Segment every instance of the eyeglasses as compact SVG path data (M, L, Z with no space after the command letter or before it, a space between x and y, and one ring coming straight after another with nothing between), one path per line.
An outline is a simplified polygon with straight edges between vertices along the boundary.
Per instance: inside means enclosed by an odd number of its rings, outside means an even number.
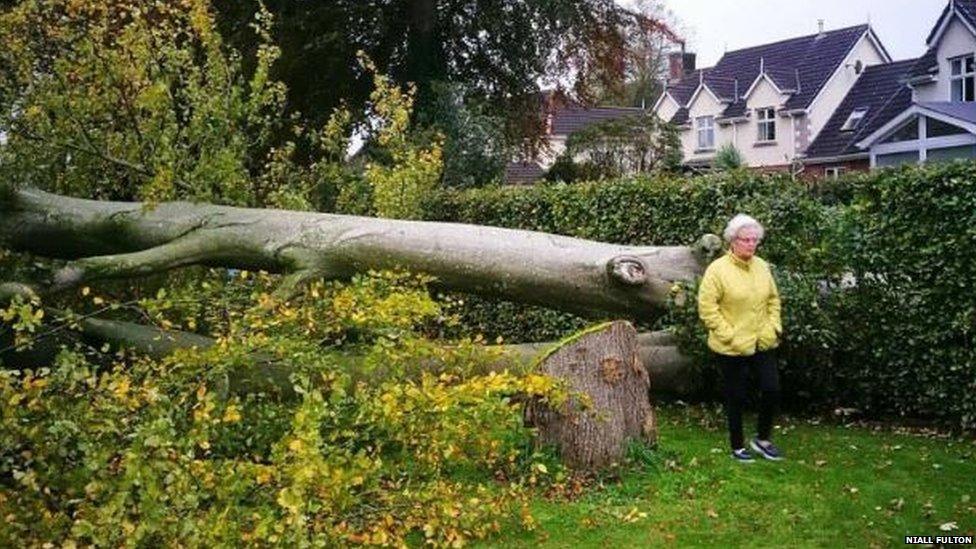
M757 243L761 240L757 237L736 237L736 240L740 242L747 243Z

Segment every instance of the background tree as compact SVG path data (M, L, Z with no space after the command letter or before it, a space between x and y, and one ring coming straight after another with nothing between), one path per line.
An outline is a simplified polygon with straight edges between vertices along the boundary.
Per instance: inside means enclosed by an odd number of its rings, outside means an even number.
M307 209L307 180L299 177L291 160L300 131L286 109L284 86L269 76L279 51L271 41L271 21L268 12L258 11L247 31L256 51L249 75L245 77L241 57L224 46L207 0L190 0L177 4L167 3L27 0L1 13L0 34L7 45L0 54L0 128L8 137L0 167L4 179L74 195L103 198L163 200L177 197L240 205L272 204Z
M661 0L637 0L631 8L639 24L628 27L623 35L627 44L622 59L624 66L624 78L614 86L600 91L598 101L603 104L650 108L663 91L663 84L668 75L669 65L668 56L677 44L674 28L678 26L677 20ZM672 32L659 32L662 27Z
M680 142L675 128L652 114L640 114L593 124L573 133L567 140L566 150L550 171L548 178L570 181L577 179L610 178L656 171L672 172L678 170L682 158Z
M418 122L425 127L436 122L437 82L463 86L464 101L475 100L492 114L504 117L507 134L513 143L525 136L539 134L543 128L537 96L541 86L557 86L569 81L575 98L591 101L598 97L599 90L614 88L626 78L628 48L634 46L636 34L655 32L643 24L644 16L621 8L612 0L492 0L472 3L453 0L334 0L327 2L305 2L297 0L271 0L265 4L280 21L276 33L283 54L274 74L288 85L290 106L320 125L343 100L358 117L370 93L371 85L355 62L356 51L365 51L383 73L390 74L398 84L416 83ZM256 1L216 0L222 29L234 44L247 50L249 25L259 6Z

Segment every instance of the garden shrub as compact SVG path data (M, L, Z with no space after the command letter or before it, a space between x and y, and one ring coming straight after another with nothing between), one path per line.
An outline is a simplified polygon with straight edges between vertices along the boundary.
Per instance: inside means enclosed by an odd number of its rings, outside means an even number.
M498 357L471 338L448 345L420 337L417 331L443 313L427 292L425 279L388 273L359 277L347 284L318 282L293 301L281 302L270 296L278 278L242 272L223 282L199 281L192 295L209 300L207 309L183 301L181 291L164 292L141 303L144 314L163 326L205 327L218 343L209 349L184 349L158 361L113 349L65 348L51 367L0 372L0 545L189 546L281 545L285 546L404 545L407 539L450 547L506 529L533 525L525 505L525 490L562 470L552 458L536 455L521 417L522 395L561 399L568 395L550 378L534 374L478 373L478 365ZM287 400L271 389L241 394L232 390L245 369L259 358L279 364L292 373L287 383L297 396ZM22 331L43 335L63 320L37 316L36 304L20 300L6 310ZM104 305L104 297L82 290L88 307ZM421 365L433 360L441 366L434 375Z

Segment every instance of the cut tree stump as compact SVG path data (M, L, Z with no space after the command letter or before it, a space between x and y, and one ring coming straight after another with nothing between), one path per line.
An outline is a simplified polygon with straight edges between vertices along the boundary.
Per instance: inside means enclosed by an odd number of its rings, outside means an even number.
M565 381L572 397L557 410L540 401L531 402L526 408L526 423L537 428L537 444L556 446L565 464L577 469L598 470L621 461L631 440L652 444L656 442L657 428L654 412L649 398L650 380L639 354L637 332L629 322L615 321L586 330L560 343L540 359L537 371Z

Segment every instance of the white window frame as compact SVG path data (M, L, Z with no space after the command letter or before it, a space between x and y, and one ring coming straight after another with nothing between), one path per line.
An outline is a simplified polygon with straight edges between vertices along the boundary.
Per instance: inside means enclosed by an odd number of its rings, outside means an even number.
M776 111L774 107L764 107L756 110L757 116L757 143L771 143L776 141Z
M709 151L714 150L715 144L715 133L714 116L703 116L695 118L695 123L697 139L697 151Z
M863 121L869 109L865 107L860 107L853 110L839 131L852 131L858 128Z
M966 55L949 58L950 72L949 101L954 102L972 102L976 101L976 54L968 54ZM956 97L957 84L958 85L960 97ZM970 99L966 100L967 92ZM970 68L967 72L967 66Z
M824 169L824 174L825 178L829 179L834 180L838 179L845 171L846 173L846 168L842 166L832 166Z

